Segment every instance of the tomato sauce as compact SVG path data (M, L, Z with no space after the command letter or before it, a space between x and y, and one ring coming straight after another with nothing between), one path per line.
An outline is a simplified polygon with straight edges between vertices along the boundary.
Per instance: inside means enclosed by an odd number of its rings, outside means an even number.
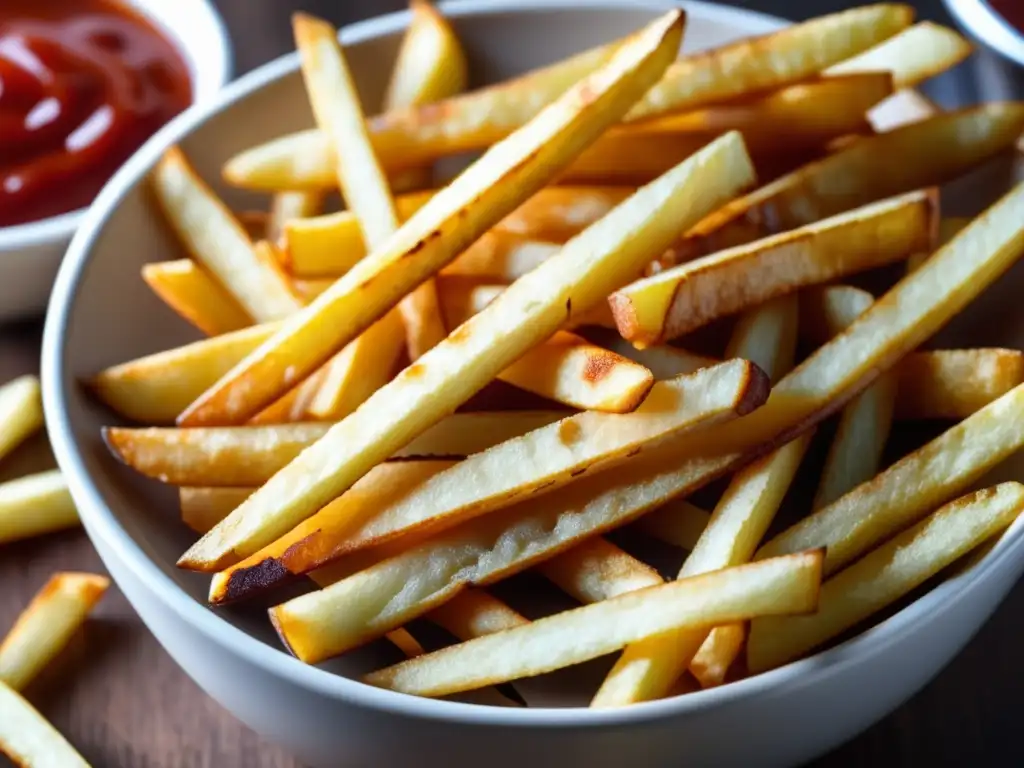
M32 221L80 208L90 203L107 179L149 136L192 102L189 69L172 43L133 10L112 0L0 0L0 227Z
M1021 0L989 0L990 6L1008 22L1017 29L1024 31L1024 2Z

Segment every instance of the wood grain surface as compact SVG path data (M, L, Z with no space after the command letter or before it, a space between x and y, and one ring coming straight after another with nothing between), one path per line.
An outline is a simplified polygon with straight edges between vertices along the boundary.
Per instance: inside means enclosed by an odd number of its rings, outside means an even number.
M202 693L158 645L114 586L88 624L63 655L29 688L27 695L95 766L110 768L233 768L297 768L297 762L244 727ZM1020 649L1024 636L1024 584L1017 589L965 652L922 692L872 729L813 765L830 768L888 763L900 765L1024 765L1024 750L1015 736L1020 702L1024 697L1024 670ZM219 0L235 41L238 72L243 72L291 48L288 14L299 7L343 23L399 7L398 0ZM104 572L84 533L76 531L0 548L0 635L55 569L76 569ZM40 328L36 323L0 329L0 382L37 369ZM45 439L40 438L3 463L0 472L6 478L52 465ZM785 0L741 4L796 17L849 5L838 0L791 3ZM937 2L928 2L924 15L936 15Z

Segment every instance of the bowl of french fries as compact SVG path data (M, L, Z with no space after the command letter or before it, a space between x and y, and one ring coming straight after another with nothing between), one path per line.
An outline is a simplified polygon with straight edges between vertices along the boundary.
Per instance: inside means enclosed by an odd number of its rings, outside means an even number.
M119 587L177 662L233 714L314 766L407 763L432 753L451 765L598 764L789 765L810 759L876 721L933 677L975 633L1024 570L1021 527L1024 426L1024 312L1019 306L1024 206L1014 145L1024 129L1024 103L985 103L945 112L914 89L972 53L963 37L896 4L867 5L797 24L717 6L622 2L452 3L439 9L417 0L409 11L343 30L303 13L293 19L297 53L241 79L214 106L181 118L152 140L105 189L71 248L52 300L44 343L43 391L51 439L86 528Z

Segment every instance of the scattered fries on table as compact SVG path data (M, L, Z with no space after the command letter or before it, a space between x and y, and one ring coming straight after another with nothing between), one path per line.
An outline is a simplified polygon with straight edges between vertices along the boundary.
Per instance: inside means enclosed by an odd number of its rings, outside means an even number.
M947 215L939 186L1012 149L1024 131L1024 103L982 104L946 114L911 89L969 56L971 45L952 29L915 19L906 5L879 3L821 17L771 34L676 58L686 14L670 11L638 32L503 83L466 92L467 60L447 20L424 0L412 0L412 23L396 61L382 114L365 117L333 28L306 15L294 20L316 127L225 157L225 183L271 194L261 230L253 237L174 148L152 174L158 198L191 259L147 265L142 276L167 305L209 338L101 370L85 386L129 425L107 427L102 435L116 458L154 481L177 486L182 523L200 536L178 565L211 574L210 603L231 604L300 579L313 590L271 607L270 618L287 650L311 664L387 637L408 659L365 676L366 683L422 696L442 696L508 682L622 651L590 705L601 708L691 693L804 657L879 612L1011 526L1024 508L1024 488L1015 482L985 487L987 472L1024 447L1024 351L991 346L939 349L921 347L1024 254L1024 184L971 220ZM484 588L530 568L583 606L530 620ZM607 533L626 527L687 554L672 581ZM918 420L948 422L945 432L887 467L889 436ZM425 653L410 622L422 617L449 631L456 643ZM798 475L812 446L830 436L823 467L803 499ZM466 151L483 153L448 184L436 175L435 162ZM686 498L722 477L725 491L702 507ZM883 282L876 294L856 286L862 272ZM329 210L334 191L341 191L345 210Z

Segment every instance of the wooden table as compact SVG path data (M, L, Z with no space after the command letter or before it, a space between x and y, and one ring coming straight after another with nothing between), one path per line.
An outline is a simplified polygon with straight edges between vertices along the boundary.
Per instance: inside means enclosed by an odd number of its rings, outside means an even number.
M260 739L205 696L159 646L114 587L82 633L26 694L94 765L110 768L231 768L296 768L298 764L282 751ZM1013 594L970 646L932 684L887 719L814 765L825 768L873 764L881 760L903 765L1010 765L1024 762L1024 749L1014 733L1019 724L1019 703L1024 697L1024 677L1019 650L1024 639L1024 584ZM235 37L239 71L244 71L291 47L287 17L293 7L302 7L342 22L399 7L397 0L308 0L304 2L219 0ZM54 570L61 569L103 570L84 533L72 532L0 549L0 633ZM0 330L0 382L38 369L39 324L29 324ZM53 465L42 438L14 455L2 468L5 478ZM788 1L742 3L798 16ZM847 3L814 1L813 12L823 12Z

